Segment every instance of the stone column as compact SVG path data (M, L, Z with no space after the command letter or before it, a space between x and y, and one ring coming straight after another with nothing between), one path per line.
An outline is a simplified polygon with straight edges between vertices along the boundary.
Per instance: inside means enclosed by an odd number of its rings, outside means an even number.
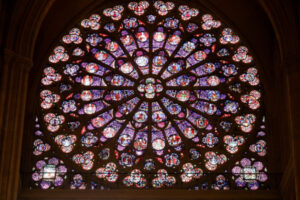
M288 163L286 163L286 167L283 176L283 182L281 183L281 187L284 199L293 199L300 200L300 57L300 53L299 53L292 56L284 65L285 71L286 93L286 99L287 105L281 105L287 107L287 116L282 115L282 117L287 117L288 124L289 130L283 133L283 136L288 137L288 143L285 151L290 151L285 153L286 156L289 156ZM290 196L292 192L294 192L294 196Z
M21 158L22 140L24 125L24 118L26 101L27 91L27 85L29 72L33 64L31 59L18 54L6 48L1 54L1 65L0 80L0 112L0 200L16 200L19 190L20 164Z

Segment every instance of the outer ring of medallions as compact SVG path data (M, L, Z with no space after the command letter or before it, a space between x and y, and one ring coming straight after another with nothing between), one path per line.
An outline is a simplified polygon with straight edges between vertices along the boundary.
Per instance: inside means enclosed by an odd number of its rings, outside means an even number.
M160 77L156 75L150 74L146 74L148 75L144 75L136 81L135 87L136 89L134 90L135 94L135 96L139 97L141 100L149 102L152 102L160 100L161 98L165 96L166 86L165 81ZM146 97L141 95L139 91L137 89L143 79L144 80L148 78L154 78L162 82L160 83L163 87L163 92L162 90L159 94L159 96L155 96L154 98L150 99L146 98Z

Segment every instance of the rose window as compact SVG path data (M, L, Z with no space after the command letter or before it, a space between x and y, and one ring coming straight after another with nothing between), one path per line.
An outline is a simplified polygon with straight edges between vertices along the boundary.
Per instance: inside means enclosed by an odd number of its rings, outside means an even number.
M40 109L37 116L34 149L35 164L33 179L34 185L43 189L65 187L77 189L113 188L118 181L118 187L151 188L226 189L233 188L255 189L266 188L267 174L265 164L267 149L263 103L263 94L258 70L251 53L236 32L202 9L181 3L158 1L138 1L106 8L98 9L99 13L92 14L79 22L63 36L56 47L51 50L48 60L45 64L41 81L40 100ZM241 159L249 163L244 164Z

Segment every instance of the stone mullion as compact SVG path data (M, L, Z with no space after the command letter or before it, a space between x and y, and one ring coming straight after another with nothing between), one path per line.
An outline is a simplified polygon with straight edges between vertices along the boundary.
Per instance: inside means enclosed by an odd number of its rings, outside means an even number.
M1 200L13 200L17 199L18 190L20 173L20 168L21 154L23 130L25 109L27 90L27 85L29 73L29 70L32 64L27 58L24 58L12 52L7 51L4 56L8 58L4 64L7 73L2 75L7 77L6 78L3 83L3 87L6 87L4 92L0 94L5 96L6 101L1 102L2 106L1 132L3 141L2 140L1 153L0 186L1 190L0 192Z

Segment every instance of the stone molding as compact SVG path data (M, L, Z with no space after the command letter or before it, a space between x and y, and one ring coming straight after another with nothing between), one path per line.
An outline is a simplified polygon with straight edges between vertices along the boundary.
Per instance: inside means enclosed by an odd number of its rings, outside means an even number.
M171 189L167 190L129 190L113 190L109 191L93 190L86 190L82 191L78 190L59 190L59 192L56 190L50 190L46 191L38 190L26 190L22 191L19 197L19 200L55 200L59 199L70 200L94 200L98 199L113 200L154 200L196 200L258 200L280 200L281 198L279 191L245 191L241 190L231 191L209 191L175 190Z

